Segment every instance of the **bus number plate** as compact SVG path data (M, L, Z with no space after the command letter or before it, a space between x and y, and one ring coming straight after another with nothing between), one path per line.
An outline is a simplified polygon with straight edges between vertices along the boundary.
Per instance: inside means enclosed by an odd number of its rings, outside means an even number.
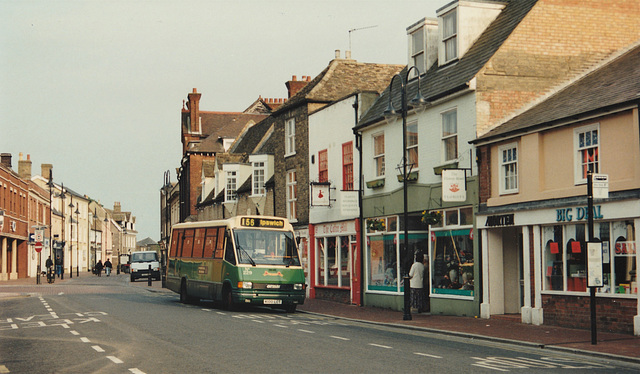
M269 305L282 304L282 300L269 299L265 299L264 302L265 305Z

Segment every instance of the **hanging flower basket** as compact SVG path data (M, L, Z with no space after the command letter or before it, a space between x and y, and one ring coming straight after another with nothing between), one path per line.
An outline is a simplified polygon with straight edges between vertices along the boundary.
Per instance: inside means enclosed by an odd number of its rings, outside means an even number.
M434 225L438 224L443 221L442 220L442 211L428 211L424 210L422 214L421 220L423 224L428 225Z
M385 224L385 220L381 218L379 219L367 219L367 227L369 231L385 231L386 226Z

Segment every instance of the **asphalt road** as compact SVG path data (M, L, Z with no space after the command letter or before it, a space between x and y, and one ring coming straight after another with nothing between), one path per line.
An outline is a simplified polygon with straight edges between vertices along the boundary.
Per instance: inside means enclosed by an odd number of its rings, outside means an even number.
M489 373L504 372L537 373L563 372L574 373L638 373L640 368L629 363L592 359L554 352L542 356L539 350L460 338L437 336L425 332L374 325L303 313L288 314L283 311L261 308L243 309L231 312L222 310L209 301L190 306L179 303L178 295L143 282L130 283L126 275L99 278L88 275L67 282L44 286L46 291L24 296L0 299L0 373L365 373L388 372L427 373Z

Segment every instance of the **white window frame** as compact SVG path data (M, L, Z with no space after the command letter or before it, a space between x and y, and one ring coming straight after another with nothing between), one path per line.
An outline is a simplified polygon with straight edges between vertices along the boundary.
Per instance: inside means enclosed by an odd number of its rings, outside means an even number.
M297 222L297 178L296 169L287 171L286 188L286 196L287 202L286 209L287 219L291 222Z
M295 118L290 118L285 121L285 157L293 155L296 153L295 144Z
M601 135L599 122L574 129L574 158L575 156L574 165L574 174L575 184L585 184L587 180L586 172L583 177L583 168L584 166L582 158L582 151L588 149L593 148L597 148L597 161L595 161L595 168L594 173L598 173L601 172L601 161L600 141ZM593 134L594 130L597 134L597 143L594 147L592 140L588 146L580 146L580 135L588 132Z
M410 43L411 63L418 68L421 73L424 73L426 70L426 57L425 44L426 37L425 32L425 28L426 27L422 26L410 33ZM414 71L412 71L412 76L418 74ZM418 39L419 35L421 35L421 40Z
M519 168L519 152L518 143L514 142L498 147L498 153L500 169L499 170L499 192L501 195L506 194L519 193L519 176L518 172Z
M237 188L237 171L233 170L225 171L225 202L237 202L237 193L236 195Z
M442 40L444 53L443 54L445 63L458 59L458 21L457 17L458 13L456 8L447 13L442 16L443 25L442 30ZM453 22L451 29L453 30L447 30L450 23L448 22ZM448 55L448 52L452 52L452 55Z
M457 108L452 108L441 113L441 125L442 147L442 160L446 163L458 160L458 145L457 114ZM445 135L445 119L448 115L454 113L455 121L455 132L450 134ZM447 140L455 138L455 154L452 158L448 158Z
M405 151L407 159L408 166L411 165L413 171L417 171L419 164L419 155L418 146L419 142L418 133L418 122L419 121L415 120L408 123L406 127L407 130L405 135L406 139L406 144L407 146ZM409 133L410 133L409 129L415 126L415 143L411 143L410 140ZM416 157L413 163L409 156L410 151L415 151Z
M252 196L264 196L266 193L265 187L266 167L266 162L261 160L252 162Z
M374 171L373 173L377 179L385 176L385 149L384 140L385 136L384 132L380 132L372 135L373 159L373 165ZM383 143L382 152L376 155L376 140L382 136ZM378 163L381 163L381 167L378 167Z

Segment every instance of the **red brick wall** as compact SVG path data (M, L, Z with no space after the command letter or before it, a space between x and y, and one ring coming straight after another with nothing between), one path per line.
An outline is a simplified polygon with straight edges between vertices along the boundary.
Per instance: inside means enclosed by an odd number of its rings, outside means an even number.
M490 151L490 147L486 146L478 148L479 162L479 203L486 203L491 196L491 176Z
M543 295L544 324L555 325L572 328L590 329L591 324L590 313L590 296L550 295ZM605 331L632 334L634 328L633 323L633 319L636 313L636 308L637 300L633 299L603 298L597 298L596 305L596 322L598 331Z

